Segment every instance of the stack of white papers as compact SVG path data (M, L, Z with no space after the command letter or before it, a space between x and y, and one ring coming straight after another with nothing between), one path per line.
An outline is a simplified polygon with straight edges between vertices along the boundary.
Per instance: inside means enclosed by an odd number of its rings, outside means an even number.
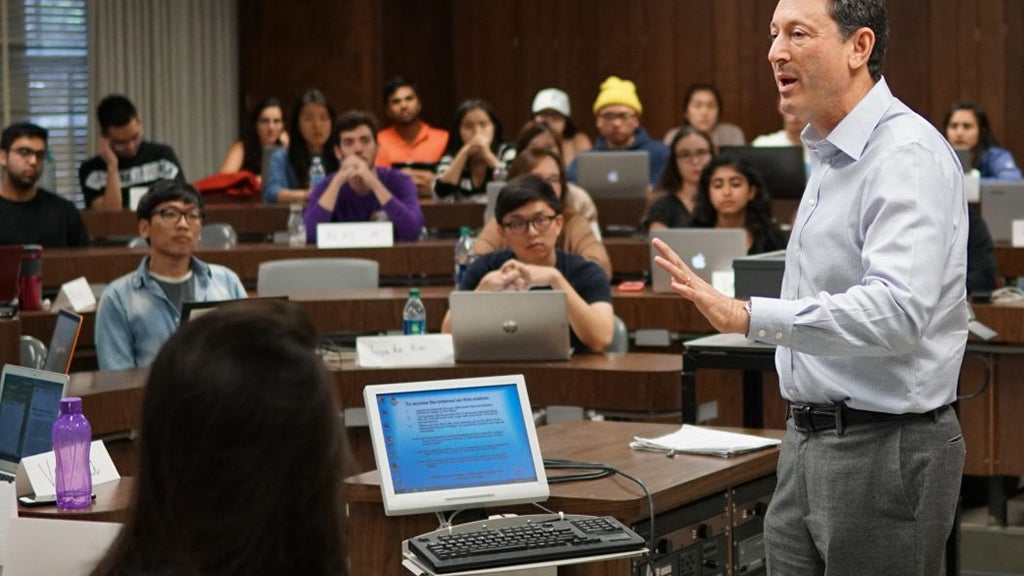
M680 429L670 434L652 439L637 437L630 443L630 448L666 452L670 454L683 453L728 456L762 449L780 444L781 440L717 430L685 424Z

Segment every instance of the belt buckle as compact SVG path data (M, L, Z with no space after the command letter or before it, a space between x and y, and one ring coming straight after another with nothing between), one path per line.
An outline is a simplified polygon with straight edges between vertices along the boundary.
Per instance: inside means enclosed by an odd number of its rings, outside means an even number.
M790 403L790 412L796 429L803 432L815 431L811 414L813 407L809 405L794 404Z

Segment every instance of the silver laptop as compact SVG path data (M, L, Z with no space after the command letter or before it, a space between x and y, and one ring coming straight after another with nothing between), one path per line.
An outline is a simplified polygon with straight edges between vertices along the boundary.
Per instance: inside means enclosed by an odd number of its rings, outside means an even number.
M747 235L745 229L684 228L651 231L651 238L659 238L675 251L686 264L701 278L710 283L712 282L712 273L716 271L733 271L733 259L747 255ZM650 266L653 292L671 292L669 275L660 267L654 264L654 258L657 254L652 245L650 249Z
M567 360L571 355L567 298L563 291L535 290L520 292L483 292L455 291L449 295L455 362L492 361L532 361Z
M971 160L971 150L964 148L956 148L955 151L958 158L961 164L964 173L970 173L972 169Z
M982 182L980 190L980 212L982 217L989 229L993 242L998 243L1010 243L1012 239L1012 224L1014 219L1024 219L1024 182Z
M596 152L583 152L577 156L577 183L587 191L594 200L629 199L644 199L649 183L649 160L647 151L606 151Z
M7 364L3 369L0 379L0 476L8 480L13 479L19 463L23 457L35 455L52 450L52 429L59 412L60 399L66 395L70 378L65 374L21 367Z

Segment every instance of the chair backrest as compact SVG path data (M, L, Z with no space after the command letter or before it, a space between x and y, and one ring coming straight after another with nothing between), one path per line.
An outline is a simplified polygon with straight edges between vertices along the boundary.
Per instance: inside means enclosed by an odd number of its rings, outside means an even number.
M198 247L207 248L229 248L238 245L238 237L236 232L230 224L224 223L213 223L202 226L200 239L198 243Z
M20 338L20 365L28 368L39 369L43 369L45 365L48 352L46 344L34 336L28 335L22 335Z
M628 329L624 321L616 315L614 318L613 340L605 351L608 352L629 352L629 338Z
M128 248L148 248L149 244L147 238L140 236L136 236L131 239L128 244Z
M353 289L366 289L377 288L379 284L379 265L376 261L358 258L310 258L267 261L259 264L257 283L257 291L262 296L274 296L348 288Z

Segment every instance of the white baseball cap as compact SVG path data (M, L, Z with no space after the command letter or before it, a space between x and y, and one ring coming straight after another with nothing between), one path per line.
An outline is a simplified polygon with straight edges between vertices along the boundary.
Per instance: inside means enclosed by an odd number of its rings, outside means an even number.
M570 103L568 95L562 90L555 88L546 88L538 92L533 100L532 111L535 114L545 110L553 110L568 118L571 114Z

